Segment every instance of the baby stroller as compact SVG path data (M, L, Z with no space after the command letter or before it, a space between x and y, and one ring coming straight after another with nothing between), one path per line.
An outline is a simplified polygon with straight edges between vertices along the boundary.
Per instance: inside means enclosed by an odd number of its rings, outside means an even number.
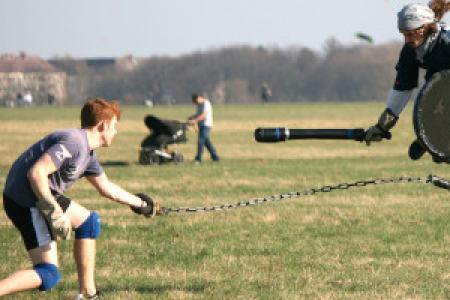
M147 115L144 120L145 124L152 132L149 136L144 139L141 144L142 149L140 150L139 163L143 165L157 165L167 163L172 161L176 164L181 164L184 159L182 153L177 152L176 144L187 142L186 133L187 124L172 120L162 120L152 115ZM169 149L169 145L174 144L174 149Z

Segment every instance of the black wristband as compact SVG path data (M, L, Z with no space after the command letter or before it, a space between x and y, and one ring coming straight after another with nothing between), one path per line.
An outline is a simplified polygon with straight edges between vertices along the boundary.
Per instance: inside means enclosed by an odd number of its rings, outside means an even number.
M379 118L377 125L377 127L381 129L385 132L389 132L390 129L394 127L399 118L393 113L391 109L387 108L381 115Z

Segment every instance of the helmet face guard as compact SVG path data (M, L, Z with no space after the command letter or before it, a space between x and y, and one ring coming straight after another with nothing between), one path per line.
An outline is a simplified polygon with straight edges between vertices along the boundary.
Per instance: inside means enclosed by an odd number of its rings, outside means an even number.
M424 85L421 89L415 101L413 113L413 122L415 132L419 141L426 150L438 161L450 163L450 70L444 70L433 75Z

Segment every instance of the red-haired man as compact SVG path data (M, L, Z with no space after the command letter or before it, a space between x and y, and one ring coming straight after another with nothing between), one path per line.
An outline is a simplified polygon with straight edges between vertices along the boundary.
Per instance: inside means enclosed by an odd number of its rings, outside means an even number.
M43 291L49 290L57 284L61 278L57 252L57 236L63 239L69 239L72 231L75 233L74 254L78 272L79 292L75 299L91 299L100 298L101 294L97 289L95 278L96 239L99 237L101 224L99 215L62 195L78 178L85 177L101 195L114 201L130 206L134 212L148 216L153 216L161 211L160 205L144 194L133 195L109 180L98 161L94 150L101 147L109 147L116 134L116 124L120 119L121 111L117 102L99 98L88 100L81 110L81 127L57 131L48 135L29 148L15 161L7 177L3 194L5 212L20 232L33 265L32 269L17 271L0 282L0 296L37 288Z

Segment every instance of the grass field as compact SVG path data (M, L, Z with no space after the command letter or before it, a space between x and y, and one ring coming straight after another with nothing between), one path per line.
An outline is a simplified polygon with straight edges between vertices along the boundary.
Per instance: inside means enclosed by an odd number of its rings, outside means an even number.
M450 299L450 250L449 193L430 184L408 183L395 183L342 190L217 212L179 214L175 213L149 220L133 214L130 209L102 198L84 180L80 180L67 192L67 196L100 214L102 218L102 233L98 242L97 267L97 283L109 299ZM123 117L118 127L119 133L110 148L100 149L97 153L110 179L132 192L146 192L168 207L211 206L355 181L403 176L420 177L435 174L449 178L450 170L447 165L434 165L428 155L415 163L407 157L407 149L414 136L411 120L411 107L407 107L393 133L393 139L368 146L354 141L292 141L274 144L259 144L254 141L253 132L256 127L282 126L293 128L366 128L374 123L384 108L384 103L314 104L250 106L214 106L215 125L211 137L222 159L220 163L212 163L207 154L202 165L192 165L196 148L196 131L189 130L189 142L178 147L186 159L184 165L142 166L137 163L140 143L148 133L143 121L145 115L151 113L162 118L183 120L195 110L194 106L148 107L124 107ZM39 138L57 129L79 126L79 107L65 108L0 109L0 188L3 188L9 167L18 155ZM17 269L29 268L30 264L18 233L0 207L0 279ZM63 279L57 287L48 293L28 292L4 299L72 299L77 292L77 279L72 254L72 241L62 241L58 243Z

